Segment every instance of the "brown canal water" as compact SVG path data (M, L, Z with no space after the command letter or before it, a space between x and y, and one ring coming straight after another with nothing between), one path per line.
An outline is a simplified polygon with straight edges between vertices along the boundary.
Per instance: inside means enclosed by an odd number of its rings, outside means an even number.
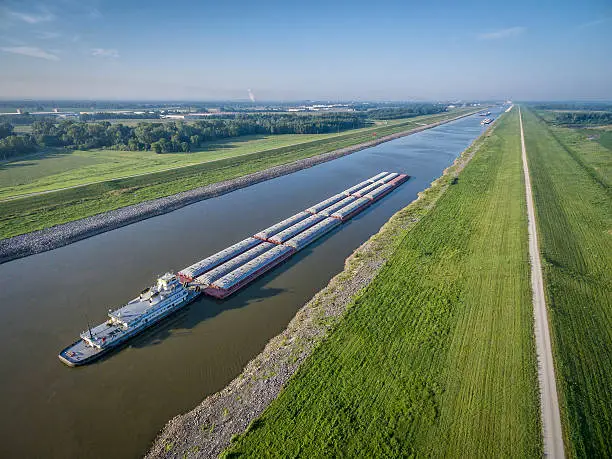
M131 458L142 456L167 420L196 406L204 397L225 387L273 336L282 331L297 311L343 267L344 260L396 212L411 202L484 130L479 116L473 116L390 142L321 165L196 204L48 252L0 265L0 457L96 457ZM75 340L88 321L96 324L105 320L106 311L126 303L168 269L176 271L383 170L405 172L413 177L385 198L233 296L221 302L203 296L182 311L131 341L128 346L99 362L75 369L64 366L57 358L58 351Z

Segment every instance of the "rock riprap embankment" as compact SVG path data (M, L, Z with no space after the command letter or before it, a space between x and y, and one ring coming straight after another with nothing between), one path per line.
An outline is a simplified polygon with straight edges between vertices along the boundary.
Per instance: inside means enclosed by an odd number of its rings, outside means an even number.
M470 113L458 117L375 139L370 141L275 167L234 179L197 188L166 197L140 203L37 231L5 239L0 240L0 263L50 250L108 231L172 211L193 203L220 195L261 182L304 169L395 139L428 129L470 115Z

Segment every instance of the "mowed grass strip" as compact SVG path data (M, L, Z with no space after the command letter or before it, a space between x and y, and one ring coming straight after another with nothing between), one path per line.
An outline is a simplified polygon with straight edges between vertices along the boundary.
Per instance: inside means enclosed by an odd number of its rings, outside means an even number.
M328 339L321 344L267 410L225 451L226 457L403 457L422 456L445 457L539 457L542 453L528 253L527 228L517 109L501 118L470 163L427 215L403 236L402 242L370 286L360 295Z
M554 137L545 123L528 111L523 111L525 135L535 200L549 315L567 457L612 457L612 212L610 189L602 177L594 176L592 164L601 164L602 155L607 155L607 161L612 163L612 152L597 150L595 159L588 157L592 150L587 146L576 147L576 133L567 129L555 128Z
M369 129L320 140L202 163L197 165L129 178L105 181L76 188L0 202L0 239L9 237L53 226L144 201L170 195L195 188L239 177L280 165L365 142L373 139L373 131ZM391 123L386 126L378 126L374 131L378 137L408 130L415 127L413 119L400 123ZM427 118L430 123L458 116L468 110L461 110Z

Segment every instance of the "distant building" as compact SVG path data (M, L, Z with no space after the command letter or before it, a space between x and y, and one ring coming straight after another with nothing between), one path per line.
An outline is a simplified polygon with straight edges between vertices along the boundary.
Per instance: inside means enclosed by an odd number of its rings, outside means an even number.
M70 118L78 118L80 114L73 112L64 112L56 111L57 109L53 111L45 111L33 112L27 113L32 116L45 117ZM21 109L17 109L16 113L3 113L3 115L19 115L26 114Z
M160 115L160 118L167 119L185 119L185 116L187 115L181 114L163 114L165 115Z
M216 112L218 113L193 113L187 114L185 115L185 119L201 119L201 118L213 116L221 114L221 112Z

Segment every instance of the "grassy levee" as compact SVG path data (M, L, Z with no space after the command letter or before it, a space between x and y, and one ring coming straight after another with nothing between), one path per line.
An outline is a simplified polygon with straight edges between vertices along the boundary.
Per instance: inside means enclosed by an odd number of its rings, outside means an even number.
M148 200L171 195L195 188L239 177L280 165L373 140L372 129L365 129L330 138L207 162L201 164L134 177L107 181L59 191L0 202L0 239L9 237L53 226ZM377 138L419 127L412 119L401 123L393 123L387 126L378 126L375 130ZM429 123L461 115L465 110L427 117Z
M612 300L612 219L610 187L599 177L594 177L588 148L578 149L571 146L575 133L562 128L556 128L554 137L549 128L531 112L523 111L526 144L532 180L543 264L545 287L547 298L566 451L568 457L612 457ZM608 161L612 161L612 152L608 151Z
M527 228L517 109L503 116L468 165L428 213L401 236L401 242L374 280L358 297L331 335L318 347L268 409L225 452L226 457L408 457L417 456L450 457L536 457L542 455L538 391L529 270Z

